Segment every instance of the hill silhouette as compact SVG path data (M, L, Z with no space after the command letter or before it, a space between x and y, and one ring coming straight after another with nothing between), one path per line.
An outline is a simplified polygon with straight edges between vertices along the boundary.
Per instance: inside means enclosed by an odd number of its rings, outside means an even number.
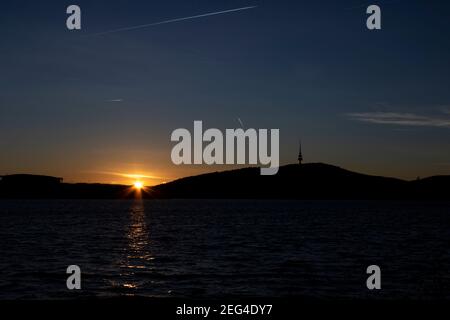
M325 200L342 199L379 199L404 200L408 199L425 200L450 200L450 176L438 176L412 181L363 174L350 171L331 165L320 163L313 163L300 165L288 165L280 167L278 174L273 176L260 176L260 169L255 167L205 174L184 178L150 188L142 192L142 198L189 198L206 199L210 198L249 199L321 199ZM17 185L10 181L0 181L0 198L60 198L111 199L132 198L136 196L130 186L120 185L90 184L69 184L49 179L50 177L28 176L21 175L22 179L33 177L33 183L26 183L22 180Z
M180 179L166 184L153 187L153 196L164 198L243 198L308 199L434 199L450 200L450 176L438 176L416 181L407 181L399 179L361 174L323 163L312 163L300 165L294 164L280 167L278 174L273 176L261 176L259 168L248 168L222 172L218 172Z

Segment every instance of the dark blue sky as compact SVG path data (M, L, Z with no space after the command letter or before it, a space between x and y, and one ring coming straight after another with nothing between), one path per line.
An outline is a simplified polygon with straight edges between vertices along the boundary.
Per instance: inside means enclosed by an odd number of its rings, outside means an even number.
M247 128L280 128L282 164L295 162L299 137L303 140L304 157L307 162L321 161L368 173L410 178L438 174L450 174L450 3L446 1L243 1L156 1L2 1L0 11L0 32L2 43L0 50L0 173L29 172L64 176L70 181L124 182L124 178L110 173L142 173L159 176L166 180L199 172L223 169L215 167L175 167L170 160L170 133L178 127L191 128L194 120L203 120L205 127L230 128L239 127L239 117ZM113 29L253 5L255 9L98 36L88 35ZM382 31L367 31L365 10L369 4L379 4L382 10ZM77 3L82 9L82 31L66 30L66 6Z

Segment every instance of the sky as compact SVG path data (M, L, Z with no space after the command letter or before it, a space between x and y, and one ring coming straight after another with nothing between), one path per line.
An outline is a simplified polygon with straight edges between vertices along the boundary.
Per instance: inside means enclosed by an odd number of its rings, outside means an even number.
M241 122L248 128L280 128L281 164L296 163L300 137L305 162L324 162L360 172L408 179L450 173L450 3L446 1L349 1L209 0L99 1L42 1L4 0L0 7L0 174L29 173L59 176L70 182L132 183L134 173L143 175L148 186L191 175L234 168L227 166L175 166L171 161L171 132L178 128L193 129L193 120L202 120L205 128L237 128ZM377 3L382 9L382 30L370 31L366 28L366 7ZM82 30L70 31L66 28L66 7L72 4L80 5L82 13ZM108 31L251 6L256 8L179 21L119 32Z

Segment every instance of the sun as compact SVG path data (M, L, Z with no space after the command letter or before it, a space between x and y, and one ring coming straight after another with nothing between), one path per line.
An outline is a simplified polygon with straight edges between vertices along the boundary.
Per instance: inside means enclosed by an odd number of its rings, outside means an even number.
M144 186L142 182L138 181L137 180L134 184L134 188L138 190L141 190Z

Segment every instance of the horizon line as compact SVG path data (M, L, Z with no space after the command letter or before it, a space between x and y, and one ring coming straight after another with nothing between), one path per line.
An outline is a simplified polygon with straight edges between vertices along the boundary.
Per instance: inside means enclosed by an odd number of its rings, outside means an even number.
M315 162L303 163L300 165L297 163L292 162L284 165L280 165L279 168L289 166L302 166L316 164L320 164L334 167L351 172L364 175L371 176L387 178L395 179L404 181L409 182L414 181L418 178L421 180L428 178L443 176L450 176L450 174L440 174L432 175L424 177L420 177L409 179L386 175L364 173L358 171L354 171L338 165L330 164L323 162ZM96 182L76 181L64 182L65 177L60 177L43 174L27 173L13 173L9 174L0 174L0 179L7 176L22 175L27 175L45 177L56 178L64 180L62 183L73 184L94 184L109 185L128 186L132 186L133 184L109 182ZM238 170L253 169L257 169L262 167L260 166L248 166L242 167L232 168L220 171L210 171L192 175L177 177L173 179L168 179L168 180L158 184L148 185L144 185L147 187L152 187L169 183L182 179L204 175L216 173L223 173Z

